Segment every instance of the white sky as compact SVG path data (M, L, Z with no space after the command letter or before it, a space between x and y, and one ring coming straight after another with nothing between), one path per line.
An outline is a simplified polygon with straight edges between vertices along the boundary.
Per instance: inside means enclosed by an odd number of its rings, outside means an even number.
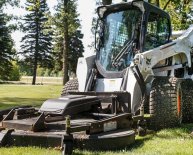
M78 13L80 14L80 18L82 27L82 33L84 34L83 43L85 48L85 52L88 53L90 53L88 46L89 45L90 45L93 40L93 38L91 38L91 32L92 18L94 14L95 4L95 0L78 0ZM13 33L12 36L14 40L16 45L16 49L20 51L21 39L24 34L22 33L23 32L17 31ZM7 10L8 13L12 13L19 16L23 16L25 14L25 10L20 8L12 8L8 7ZM53 12L53 6L57 4L57 0L47 0L49 6L52 12ZM25 2L25 0L21 0L23 5Z
M80 13L80 17L82 28L82 32L84 35L83 42L85 49L85 53L90 53L90 48L89 50L88 45L90 45L94 38L90 37L92 36L91 33L92 18L93 18L95 7L95 0L78 0L78 12Z

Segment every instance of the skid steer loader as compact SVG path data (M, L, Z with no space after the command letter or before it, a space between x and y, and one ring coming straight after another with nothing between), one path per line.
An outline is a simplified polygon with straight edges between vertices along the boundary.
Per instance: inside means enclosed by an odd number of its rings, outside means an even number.
M95 38L96 54L88 57L79 58L77 68L77 79L71 80L65 84L61 97L45 101L39 109L34 108L30 106L24 107L18 107L11 109L0 111L1 126L0 139L1 146L13 145L20 146L25 146L32 145L46 147L61 147L63 154L71 154L74 147L92 150L112 150L125 148L135 141L135 135L137 131L141 135L145 134L147 123L144 118L144 112L150 114L149 127L156 130L166 127L172 127L177 125L184 121L189 121L193 120L193 104L191 95L193 86L192 82L193 66L193 27L191 27L180 37L173 41L170 40L171 32L171 27L170 18L168 14L159 8L141 0L101 6L97 10L99 16Z

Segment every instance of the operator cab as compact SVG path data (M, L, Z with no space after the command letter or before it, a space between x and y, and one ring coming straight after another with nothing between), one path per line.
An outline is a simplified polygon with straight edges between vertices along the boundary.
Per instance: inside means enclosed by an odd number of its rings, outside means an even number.
M127 106L134 115L139 109L141 104L141 100L144 96L146 87L144 80L139 68L134 64L133 59L136 54L146 52L169 42L171 32L170 19L169 15L161 9L146 2L137 0L139 1L126 2L110 5L101 6L97 10L99 18L97 24L97 28L95 38L96 56L79 59L79 62L77 72L79 83L79 91L93 93L103 94L105 97L112 98L112 94L118 93L128 93L130 96ZM148 59L146 61L148 64Z
M133 59L136 53L139 53L147 51L162 45L168 43L170 38L171 30L170 18L168 14L157 7L143 1L131 1L133 2L119 3L121 4L108 5L99 7L97 11L99 16L98 24L98 29L96 34L96 38L98 38L96 42L97 55L96 62L97 69L102 77L107 78L122 78L126 69L133 63Z

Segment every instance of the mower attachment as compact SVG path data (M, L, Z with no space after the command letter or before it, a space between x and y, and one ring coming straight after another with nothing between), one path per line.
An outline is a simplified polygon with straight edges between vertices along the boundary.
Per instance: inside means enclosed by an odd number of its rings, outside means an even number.
M100 104L100 100L95 96L77 95L65 95L67 96L63 96L57 99L50 99L44 102L40 109L39 108L39 112L41 112L57 115L70 115L91 110L93 105L98 105Z
M129 107L130 94L125 92L115 92L117 93L92 94L88 95L88 94L83 95L79 94L64 96L58 99L52 99L44 102L40 109L38 109L31 107L14 108L5 114L3 115L2 126L2 130L0 133L0 139L1 145L29 146L53 147L62 148L64 154L71 154L73 149L76 148L94 150L115 150L124 148L135 141L135 132L131 129L134 122ZM110 105L105 110L102 104L104 100ZM122 112L124 110L127 112Z
M10 130L6 130L2 132L0 132L0 146L6 146L9 142L8 141L11 134L11 132L15 131L12 129L8 129ZM5 129L0 129L1 131Z

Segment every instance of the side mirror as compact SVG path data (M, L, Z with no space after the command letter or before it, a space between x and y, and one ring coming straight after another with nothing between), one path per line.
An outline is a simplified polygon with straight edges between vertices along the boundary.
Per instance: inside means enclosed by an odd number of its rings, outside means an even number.
M95 30L95 49L98 51L99 50L102 45L103 47L103 40L104 42L103 37L103 32L104 28L103 30L103 24L101 20L99 19L97 19L97 22Z
M95 29L95 48L98 52L99 48L98 49L99 41L99 19L97 19L97 21Z
M112 0L102 0L103 5L110 5L112 2Z

